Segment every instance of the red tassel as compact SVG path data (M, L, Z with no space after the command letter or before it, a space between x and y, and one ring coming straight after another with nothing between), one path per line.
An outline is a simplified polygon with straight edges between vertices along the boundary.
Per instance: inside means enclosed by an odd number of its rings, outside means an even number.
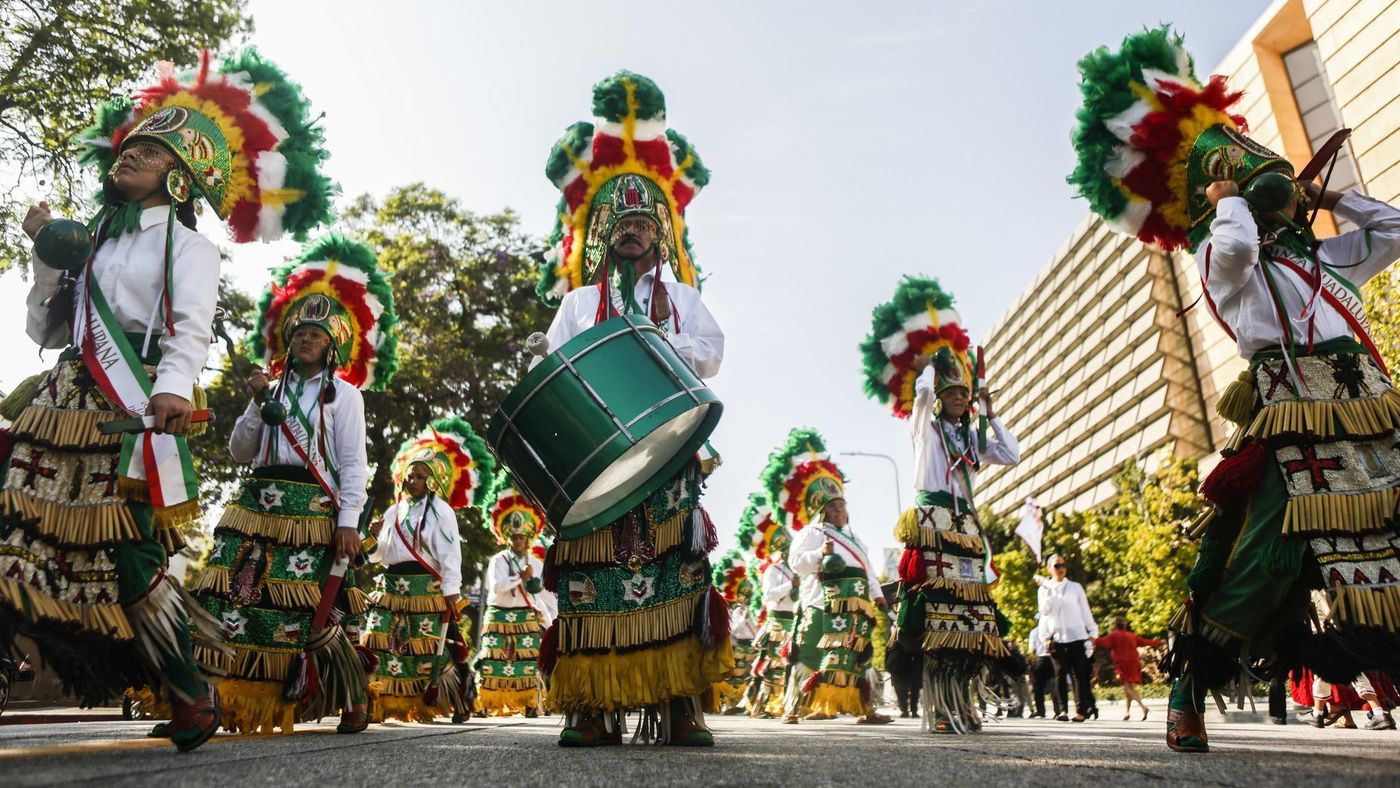
M365 646L356 644L354 647L356 652L359 657L362 668L367 675L372 675L377 669L379 662L379 657L374 651Z
M708 626L706 643L713 644L722 642L730 637L728 607L721 594L712 586L709 591L708 599L707 622Z
M544 589L552 593L558 594L558 569L556 559L556 546L552 543L549 547L543 560L543 567L542 582Z
M558 623L556 620L546 631L539 648L538 669L542 674L551 674L557 660L558 640L559 636L558 629Z
M1200 495L1223 510L1244 501L1258 488L1268 457L1262 441L1252 441L1233 455L1223 458L1200 485Z
M283 690L283 696L285 700L299 702L314 697L319 690L320 681L318 672L314 662L304 652L296 655L284 683Z
M702 517L705 529L704 553L708 554L716 548L719 543L719 539L716 526L706 510L702 507L699 507L699 511Z
M784 641L779 648L779 655L785 662L788 661L791 655L792 640L789 639Z
M0 462L7 466L13 450L13 441L10 436L8 429L0 430Z
M921 550L917 548L909 548L904 551L899 564L898 573L900 580L908 586L919 584L924 582L928 579L926 563Z
M856 683L859 690L862 705L868 707L871 705L872 697L872 688L868 680L862 677L858 679Z
M815 672L805 680L802 686L802 693L810 693L814 691L818 685L820 680L820 672Z
M429 706L436 706L440 697L440 680L426 688L423 694L422 699L425 704Z
M750 671L750 676L761 679L768 669L769 661L767 658L761 658L754 661Z

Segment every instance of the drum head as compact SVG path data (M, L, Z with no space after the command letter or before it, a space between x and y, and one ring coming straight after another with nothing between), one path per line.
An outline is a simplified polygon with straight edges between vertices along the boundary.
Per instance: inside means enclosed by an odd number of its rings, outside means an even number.
M693 440L713 410L717 421L719 403L708 403L684 413L642 438L599 475L579 497L561 525L561 530L605 516L616 507L622 508L615 517L635 506L634 497L638 491L649 492L659 483L678 472L693 456L698 444L703 442L703 437L697 442Z

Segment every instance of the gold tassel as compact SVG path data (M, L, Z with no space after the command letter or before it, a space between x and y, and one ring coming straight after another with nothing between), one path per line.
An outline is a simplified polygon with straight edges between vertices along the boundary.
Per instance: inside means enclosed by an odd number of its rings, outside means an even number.
M896 541L907 546L911 546L919 543L919 506L905 510L900 516L895 527L894 536Z
M221 705L221 723L225 730L234 733L271 735L279 731L284 735L294 733L294 724L297 720L297 704L283 699L281 681L251 681L239 679L222 679L218 687Z
M823 672L820 681L809 696L806 708L809 713L835 715L844 714L863 715L867 710L861 700L861 690L852 682L845 686L838 686L828 682L828 675L832 672Z
M494 717L522 714L528 709L544 710L540 708L541 694L537 679L530 679L531 685L515 688L501 688L487 687L486 683L493 679L483 679L483 683L478 692L474 711Z
M1224 419L1232 423L1242 426L1249 424L1255 407L1256 393L1254 385L1254 375L1252 370L1246 370L1241 372L1236 380L1228 385L1216 403L1216 412Z
M5 399L0 404L0 417L11 422L16 422L37 395L42 384L48 373L42 372L30 376L17 385Z

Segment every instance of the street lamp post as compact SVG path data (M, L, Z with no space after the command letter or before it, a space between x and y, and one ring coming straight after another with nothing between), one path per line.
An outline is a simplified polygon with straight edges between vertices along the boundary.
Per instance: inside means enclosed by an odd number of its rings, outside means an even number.
M845 451L838 454L845 456L872 457L885 459L889 461L894 471L894 479L896 487L896 502L897 506L896 517L903 513L902 498L901 492L902 488L899 479L898 464L892 456L886 454L855 451Z

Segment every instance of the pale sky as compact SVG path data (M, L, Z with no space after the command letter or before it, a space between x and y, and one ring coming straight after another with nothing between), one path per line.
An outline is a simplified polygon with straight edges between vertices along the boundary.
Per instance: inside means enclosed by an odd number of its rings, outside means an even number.
M853 526L879 562L882 548L894 547L895 482L886 460L838 456L843 450L890 454L898 463L902 505L912 504L912 458L907 426L862 393L858 345L869 330L870 309L889 298L903 273L935 275L952 294L972 336L981 338L1061 244L1088 210L1063 181L1075 159L1068 139L1078 101L1076 59L1147 25L1171 21L1185 36L1201 77L1213 68L1269 4L1264 0L1174 2L779 2L620 3L616 2L252 2L254 44L301 83L323 121L332 157L326 166L348 197L424 180L482 214L514 208L529 233L548 234L558 192L542 173L546 155L566 125L590 118L591 84L623 67L652 77L666 94L670 125L688 137L713 173L711 184L691 204L687 216L699 263L709 277L703 298L727 334L723 372L711 382L726 406L713 441L726 461L711 479L705 501L727 548L766 457L794 425L820 429L848 478ZM0 389L50 365L23 335L24 282L12 272L0 278L0 312L12 340L0 346ZM235 277L249 291L262 288L268 267L295 253L295 244L235 247Z

